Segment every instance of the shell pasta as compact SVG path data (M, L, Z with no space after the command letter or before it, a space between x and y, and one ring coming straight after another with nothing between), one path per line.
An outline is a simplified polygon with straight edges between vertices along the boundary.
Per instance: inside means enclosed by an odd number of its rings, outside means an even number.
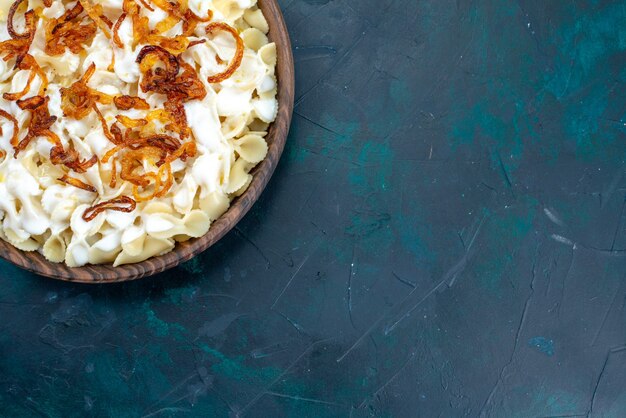
M254 0L81 0L77 1L21 0L0 2L0 162L0 237L22 251L40 251L47 260L74 267L111 262L114 266L139 262L171 251L177 243L205 235L216 219L228 210L231 200L245 192L253 178L251 171L268 153L267 129L277 116L276 45L268 41L268 23Z

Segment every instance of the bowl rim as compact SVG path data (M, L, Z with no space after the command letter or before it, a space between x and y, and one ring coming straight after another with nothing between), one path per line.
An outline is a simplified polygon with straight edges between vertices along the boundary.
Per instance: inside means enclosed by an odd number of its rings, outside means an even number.
M163 255L151 258L142 262L114 267L110 264L85 266L72 268L63 263L53 263L47 260L38 252L23 252L0 238L0 257L19 267L42 276L65 281L85 283L112 283L134 280L163 272L200 254L218 241L240 221L258 199L268 183L277 165L287 140L294 104L295 83L293 58L290 39L282 13L276 0L258 0L258 6L262 10L270 29L268 36L271 42L275 42L277 47L277 60L276 74L278 81L278 92L277 96L279 107L276 119L270 126L267 137L268 153L265 159L251 172L253 179L247 190L240 196L234 199L226 213L213 222L208 232L204 236L180 243L171 251Z

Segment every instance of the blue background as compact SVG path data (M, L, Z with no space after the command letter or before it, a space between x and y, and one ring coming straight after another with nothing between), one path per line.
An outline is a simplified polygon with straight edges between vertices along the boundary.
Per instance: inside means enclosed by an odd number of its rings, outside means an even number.
M37 277L0 262L0 416L101 417L246 416L378 416L471 417L626 416L626 125L626 1L438 0L282 0L281 4L293 41L297 80L294 122L283 158L271 183L249 215L225 239L196 259L157 277L123 285L87 286L60 283Z

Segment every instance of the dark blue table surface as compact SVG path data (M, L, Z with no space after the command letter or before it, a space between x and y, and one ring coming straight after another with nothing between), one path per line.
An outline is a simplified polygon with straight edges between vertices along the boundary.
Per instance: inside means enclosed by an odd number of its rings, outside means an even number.
M625 1L441 0L283 0L281 4L293 40L297 77L297 103L287 149L272 181L250 214L221 242L196 259L155 278L121 285L84 286L41 279L0 262L0 416L101 417L256 416L532 417L565 416L626 417L626 90L626 5Z

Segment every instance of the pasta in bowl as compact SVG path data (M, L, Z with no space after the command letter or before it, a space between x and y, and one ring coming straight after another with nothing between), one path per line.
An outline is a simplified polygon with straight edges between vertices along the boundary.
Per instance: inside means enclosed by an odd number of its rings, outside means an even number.
M12 262L44 275L76 281L115 281L132 279L162 271L199 253L225 234L243 215L255 201L271 175L284 146L293 104L293 67L288 36L275 1L236 0L122 0L86 1L17 0L3 5L0 51L0 129L0 252Z

